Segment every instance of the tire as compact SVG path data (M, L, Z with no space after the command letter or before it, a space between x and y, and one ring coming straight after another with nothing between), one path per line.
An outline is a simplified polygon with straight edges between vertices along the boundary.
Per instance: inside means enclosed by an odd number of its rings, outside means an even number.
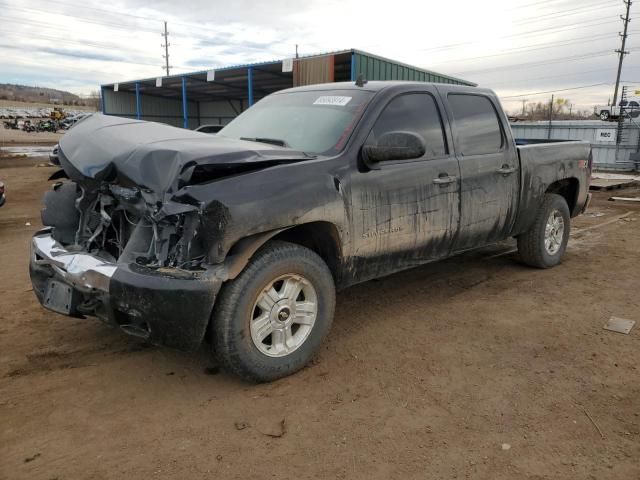
M289 375L303 368L312 358L329 332L333 320L335 304L335 287L331 272L323 260L314 252L302 246L282 241L270 241L257 252L239 276L225 284L221 290L214 309L212 325L212 342L214 353L223 369L251 382L267 382Z
M608 121L610 116L609 112L607 111L601 111L600 114L600 119L603 121Z
M539 268L549 268L558 264L566 249L570 232L570 213L566 200L560 195L547 193L544 197L533 224L529 230L517 238L518 251L523 262L528 265ZM549 236L546 235L548 224L550 229ZM562 223L562 232L557 226Z

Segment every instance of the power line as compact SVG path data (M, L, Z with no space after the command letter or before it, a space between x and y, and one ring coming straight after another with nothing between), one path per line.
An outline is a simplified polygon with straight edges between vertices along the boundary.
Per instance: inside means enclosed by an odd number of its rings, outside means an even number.
M504 11L513 11L521 9L525 9L530 7L535 6L552 3L566 3L562 0L543 0L545 1L541 1L528 4L521 5L517 5L510 8L505 9Z
M34 34L29 33L29 38L48 40L52 40L58 43L79 46L89 46L111 51L122 53L123 47L112 44L108 44L95 42L91 42L67 39L59 39L58 37L45 35L40 33ZM18 36L24 38L24 32L3 29L3 33L7 33L14 36Z
M531 92L523 94L517 95L504 96L500 96L501 99L519 98L519 97L539 95L544 94L575 90L595 87L600 86L610 85L610 83L600 83L596 84L586 85L568 88L536 92Z
M92 7L85 5L61 0L57 0L56 3L79 8L83 10L87 10L110 14L120 17L124 16L147 21L154 21L163 22L164 20L158 17L137 15L120 11L111 10L102 8ZM545 0L527 4L514 6L503 10L504 11L514 11L524 9L535 6L552 3L563 3L563 0ZM187 26L192 28L195 27L202 28L204 24L192 22L172 20L172 24Z
M69 57L80 58L89 61L93 61L105 63L113 63L155 67L157 68L157 63L147 63L127 60L119 59L97 58L93 58L89 56L83 56L78 53L70 52L67 54L60 52L43 50L43 47L39 47L31 45L24 45L18 46L14 45L0 44L0 49L4 49L22 51L28 51L40 53L48 55L63 57ZM193 70L193 67L183 66L175 66L170 67L188 71ZM41 38L47 40L50 38L37 37L33 38Z
M618 23L618 20L610 20L593 23L593 21L579 22L573 23L571 27L566 28L560 27L552 27L521 32L503 36L495 37L495 39L502 39L516 37L520 38L534 35L538 33L545 32L545 35L551 32L556 33L562 32L570 30L581 29L584 27L591 27L614 23ZM425 52L446 50L460 46L478 43L475 41L467 41L464 42L436 47L421 49L419 51Z
M545 80L559 78L578 76L590 73L607 73L609 70L602 68L598 69L584 71L574 72L567 74L555 75L551 76L531 77L527 76L525 79L517 80L508 80L510 81L492 83L491 86L504 85L513 85L514 82L528 82L540 80Z
M137 24L135 27L123 25L122 22L116 23L106 22L70 14L51 11L43 12L43 10L32 9L30 8L20 7L0 1L0 5L11 9L29 13L33 12L40 14L44 13L72 18L88 23L124 30L131 31L131 28L135 28L137 32L151 33L155 33L155 31L142 28Z
M444 62L437 63L434 65L443 65L465 61L470 61L501 56L510 55L545 49L558 47L580 43L585 39L594 40L608 38L615 36L611 34L604 34L595 36L581 37L564 42L549 42L538 44L534 44L533 48L525 47L521 47L494 54L461 58Z
M595 10L601 10L614 7L616 7L609 2L602 3L596 3L584 5L580 7L566 10L557 11L525 19L525 20L513 22L514 24L519 25L531 23L535 23L539 21L545 21L559 17L569 16L565 14L578 15L583 14L583 13ZM575 11L576 13L570 13Z
M59 15L76 19L86 23L94 24L110 28L115 28L128 31L129 33L133 29L138 32L145 33L156 33L158 31L141 28L138 24L129 26L123 25L121 21L119 24L101 21L86 17L59 12L30 9L22 7L16 7L0 1L0 5L20 11L29 12L45 13L55 15ZM202 28L202 24L194 24L172 21L173 25L177 24L189 27L189 37L198 40L211 40L212 36L202 32L195 32L194 27ZM224 42L227 45L237 45L248 48L240 42L235 42L225 39ZM95 10L115 14L117 13L103 9L94 9L82 6L82 10ZM143 17L135 15L127 15L139 18L149 21L157 21L152 17ZM29 23L29 21L21 20L16 20L17 23ZM49 28L56 28L48 24L40 24ZM67 29L58 29L67 32ZM73 5L68 2L67 5ZM164 20L157 20L162 22Z
M491 73L502 70L526 67L544 66L557 63L576 61L589 58L593 58L608 55L612 52L606 50L604 51L594 52L590 54L575 56L561 57L546 61L540 62L529 62L518 64L512 64L499 67L495 67L481 70L458 72L452 74L454 75L469 75L476 74Z

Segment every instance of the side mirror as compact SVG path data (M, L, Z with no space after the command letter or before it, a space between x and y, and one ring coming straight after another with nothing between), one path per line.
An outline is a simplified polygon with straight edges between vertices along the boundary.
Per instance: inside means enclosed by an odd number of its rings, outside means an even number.
M362 149L363 160L372 168L377 168L373 164L386 161L405 160L420 158L426 153L426 147L424 141L420 136L412 132L396 131L383 134L378 140L376 145L364 145Z

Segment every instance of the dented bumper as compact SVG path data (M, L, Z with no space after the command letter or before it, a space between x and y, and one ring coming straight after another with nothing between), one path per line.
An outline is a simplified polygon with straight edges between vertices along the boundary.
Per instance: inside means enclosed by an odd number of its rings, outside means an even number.
M42 229L33 236L31 248L30 274L35 294L43 306L58 313L76 317L93 316L119 327L128 334L143 338L153 343L191 351L200 345L205 335L215 300L223 281L216 268L207 269L193 272L169 268L149 268L135 264L111 263L88 253L71 251L62 246L52 237L50 229Z

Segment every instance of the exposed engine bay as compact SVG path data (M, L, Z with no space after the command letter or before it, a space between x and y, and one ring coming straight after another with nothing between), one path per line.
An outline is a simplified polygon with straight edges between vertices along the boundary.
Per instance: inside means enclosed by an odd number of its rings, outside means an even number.
M55 183L52 190L45 194L42 220L44 225L53 227L52 236L63 245L87 252L114 263L119 262L135 263L151 267L172 267L187 270L199 269L199 264L206 258L206 247L201 236L196 235L200 227L200 214L196 211L166 216L159 220L153 217L153 211L145 199L144 194L138 187L124 187L104 182L98 189L91 190L71 181Z

